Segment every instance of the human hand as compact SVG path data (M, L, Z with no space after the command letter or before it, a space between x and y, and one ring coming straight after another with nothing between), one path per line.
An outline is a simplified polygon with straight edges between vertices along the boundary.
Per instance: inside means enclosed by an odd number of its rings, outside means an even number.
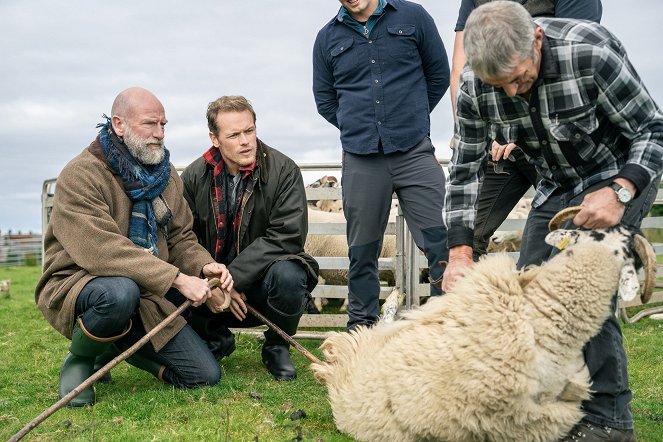
M219 263L213 262L205 265L202 270L203 274L207 277L214 277L219 279L219 287L226 292L230 292L233 287L233 280L232 276L226 266Z
M184 296L191 301L194 307L200 306L207 298L211 292L207 280L186 275L182 273L179 273L173 282L172 286L180 292Z
M462 277L467 269L473 265L472 248L464 245L452 247L449 251L449 260L443 275L442 290L446 293L453 289L454 286L458 279Z
M606 186L584 196L581 206L581 211L574 217L573 221L575 225L589 229L605 228L617 225L622 219L626 206L618 200L614 190L610 187ZM636 194L635 187L631 182L624 179L618 179L619 184L627 188L632 194Z
M214 313L219 313L227 309L230 305L231 301L231 297L229 293L217 287L212 290L210 295L205 302L210 311Z
M517 146L513 143L510 143L503 145L495 141L493 141L491 148L491 157L493 161L505 160L510 159L511 153Z
M247 297L242 293L237 292L234 288L229 292L231 297L230 306L230 310L233 314L238 320L243 321L246 317L248 310L245 303Z

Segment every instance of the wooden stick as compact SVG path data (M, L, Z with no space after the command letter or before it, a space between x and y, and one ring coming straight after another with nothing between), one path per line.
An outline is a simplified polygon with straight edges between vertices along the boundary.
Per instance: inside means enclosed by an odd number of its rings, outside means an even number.
M13 442L18 441L34 428L68 403L75 397L102 377L118 364L133 354L149 341L155 335L168 325L184 311L191 306L191 301L187 300L178 307L178 308L132 346L109 362L103 367L89 377L82 383L26 425L7 442ZM208 281L210 288L218 286L219 280L215 278Z
M311 361L311 362L316 363L322 363L319 359L302 346L290 336L254 308L245 302L248 312L250 313L261 321L285 340Z

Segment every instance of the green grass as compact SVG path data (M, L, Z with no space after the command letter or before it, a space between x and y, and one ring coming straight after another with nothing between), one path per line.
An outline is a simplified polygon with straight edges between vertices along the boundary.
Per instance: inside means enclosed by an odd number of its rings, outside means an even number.
M299 373L295 382L276 382L269 376L259 360L261 341L244 333L237 337L237 351L221 362L224 377L217 386L192 390L180 390L159 382L146 373L123 363L113 369L114 383L97 385L97 405L81 409L61 409L29 433L24 440L55 441L162 441L166 440L189 441L353 441L336 430L324 387L316 382L308 368L309 360L293 350L293 359ZM10 296L0 296L0 440L8 439L34 418L57 401L57 387L59 366L67 350L68 341L51 328L34 304L34 288L41 269L36 267L0 268L0 279L12 279ZM663 442L663 323L646 318L634 324L624 324L625 343L629 357L629 367L634 398L632 405L636 421L636 431L640 442ZM321 358L317 347L320 342L302 340L303 345ZM291 416L298 410L304 410L305 417L293 420Z
M237 351L222 361L223 379L216 386L190 390L176 389L123 362L112 370L113 383L96 385L97 405L81 409L61 409L30 432L24 440L61 441L161 441L166 440L189 441L353 441L336 430L325 388L313 379L308 360L293 349L293 360L298 370L298 379L292 382L277 382L267 373L260 360L261 342L255 337L240 333L237 337ZM0 440L7 440L25 425L58 400L57 389L59 367L67 351L68 340L57 333L44 319L34 303L34 288L40 272L38 267L0 268L0 279L12 279L10 297L0 296ZM301 344L321 358L317 340L302 340ZM291 415L301 409L306 417L292 420Z

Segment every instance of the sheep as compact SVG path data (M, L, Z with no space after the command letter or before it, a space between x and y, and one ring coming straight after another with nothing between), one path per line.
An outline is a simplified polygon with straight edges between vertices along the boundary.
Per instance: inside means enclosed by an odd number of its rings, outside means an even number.
M515 252L519 251L522 240L523 229L517 229L519 230L507 231L496 231L491 237L487 249L487 253L504 252ZM521 219L526 219L531 208L532 198L521 198L514 208L511 210L506 219L512 219L516 220Z
M5 296L8 297L10 293L11 282L10 278L5 280L0 280L0 293L5 293L4 297Z
M316 378L327 385L335 422L338 428L361 441L389 440L398 441L553 441L565 435L582 416L580 403L590 397L589 375L582 356L583 345L596 334L611 312L611 299L616 291L625 298L633 297L638 288L631 250L635 236L624 227L590 231L555 231L546 236L546 242L564 250L541 266L518 272L513 258L503 253L482 257L448 293L402 315L402 319L387 324L381 322L371 328L360 327L350 333L334 333L321 345L326 361L310 365ZM651 265L652 249L646 261ZM637 237L634 245L643 247Z
M309 255L316 257L348 257L348 249L347 238L345 234L337 235L309 235L307 237L304 248ZM342 212L326 212L310 207L308 209L308 219L309 223L345 223L345 218ZM347 285L347 270L330 270L321 269L320 274L321 280L318 282L324 282L334 285ZM385 235L383 239L383 243L380 257L392 257L396 256L396 244L394 235ZM387 284L391 286L395 285L394 274L390 271L380 271L380 279L386 281ZM315 306L318 311L322 311L327 300L323 298L315 298ZM395 216L393 213L397 213L397 205L390 215L390 223ZM347 304L346 299L341 307L341 311L345 311Z
M309 200L308 204L324 212L342 212L343 209L342 204L342 200L335 199L333 200ZM335 176L325 175L324 176L315 181L307 186L311 188L329 187L334 188L338 187L338 180Z

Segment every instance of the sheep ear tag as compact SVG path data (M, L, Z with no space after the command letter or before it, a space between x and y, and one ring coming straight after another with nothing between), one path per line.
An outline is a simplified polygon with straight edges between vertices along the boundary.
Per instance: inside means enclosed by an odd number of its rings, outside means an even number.
M570 240L569 236L564 238L555 246L560 250L563 250L568 244Z
M559 231L554 231L549 233L545 238L545 242L549 245L554 247L560 250L562 250L568 245L571 240L570 236L566 234L566 232L557 230Z

